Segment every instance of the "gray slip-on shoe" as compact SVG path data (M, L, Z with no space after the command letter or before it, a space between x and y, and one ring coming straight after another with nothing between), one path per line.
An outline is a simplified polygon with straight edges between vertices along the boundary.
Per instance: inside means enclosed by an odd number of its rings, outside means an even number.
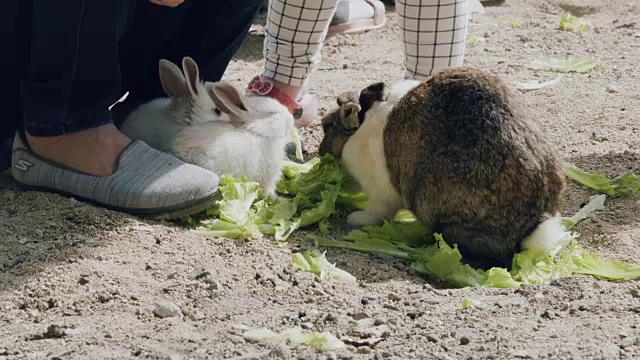
M112 175L101 177L83 173L60 164L55 163L36 154L30 149L23 133L19 131L14 138L11 170L13 178L24 187L36 190L55 192L117 211L143 217L158 219L171 219L193 214L207 209L215 203L219 177L212 172L183 162L174 156L155 150L142 141L134 140L123 150L117 161L116 171Z

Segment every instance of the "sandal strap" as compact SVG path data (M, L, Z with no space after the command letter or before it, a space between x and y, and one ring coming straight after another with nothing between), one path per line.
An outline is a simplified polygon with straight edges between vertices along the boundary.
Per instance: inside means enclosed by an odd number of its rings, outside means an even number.
M257 94L261 96L271 97L279 102L283 105L288 108L288 109L295 119L301 118L304 112L302 107L288 95L273 85L273 82L266 80L261 80L261 76L255 76L249 84L247 88L247 92Z

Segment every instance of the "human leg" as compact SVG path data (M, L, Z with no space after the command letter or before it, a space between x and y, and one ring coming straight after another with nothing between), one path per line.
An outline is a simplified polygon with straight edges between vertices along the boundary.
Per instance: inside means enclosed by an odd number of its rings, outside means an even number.
M405 79L422 79L441 69L459 66L463 64L468 26L468 15L467 0L396 0L396 9L404 43L405 59Z
M192 57L198 64L203 81L215 82L221 79L229 63L245 39L262 2L261 0L224 0L220 1L202 0L188 0L179 7L174 9L156 6L145 1L139 1L136 10L136 16L126 34L119 44L120 58L124 90L131 92L127 101L139 103L166 96L161 86L158 74L158 61L163 58L179 65L185 55ZM150 43L149 39L157 36L156 40Z
M27 140L34 152L58 163L96 175L107 175L113 172L118 155L130 141L112 126L108 106L119 98L120 84L116 44L116 34L125 28L129 13L129 1L89 2L78 0L59 2L34 0L31 17L27 20L31 25L30 29L27 68L20 86L20 103ZM79 152L78 147L86 150Z
M337 0L271 0L269 7L265 32L266 36L264 46L265 67L262 76L253 80L259 82L270 82L279 93L274 92L258 94L269 96L278 96L280 101L291 108L298 108L304 111L301 117L296 117L296 126L306 126L315 119L317 110L317 100L307 93L307 80L309 76L317 67L321 59L320 51L336 8Z
M32 8L22 20L29 24L27 34L14 34L28 44L27 67L20 75L20 115L24 120L24 131L19 131L14 138L12 156L12 175L21 184L40 189L60 192L118 210L146 216L160 217L185 215L202 210L213 203L218 181L216 175L208 171L185 164L174 157L157 151L140 142L131 142L112 125L108 107L121 96L121 87L117 43L131 17L134 2L127 0L115 0L107 2L76 0L57 2L42 0L32 0Z

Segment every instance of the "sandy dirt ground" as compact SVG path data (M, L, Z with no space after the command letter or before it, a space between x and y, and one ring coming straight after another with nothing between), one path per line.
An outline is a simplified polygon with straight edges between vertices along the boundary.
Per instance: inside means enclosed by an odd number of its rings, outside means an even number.
M611 283L580 276L562 279L547 286L525 286L519 289L453 289L411 271L405 261L331 249L327 258L358 278L358 284L321 282L312 274L291 271L291 253L312 245L301 230L286 247L278 247L269 239L241 242L200 237L173 223L147 221L100 209L55 195L19 191L6 175L0 181L0 359L424 359L640 359L640 283ZM504 6L488 8L471 22L471 35L486 39L468 48L467 64L490 70L511 81L552 80L558 75L530 69L530 61L552 57L591 56L601 65L591 74L566 74L558 86L525 94L531 110L566 159L588 170L617 175L630 169L640 173L640 3L636 0L582 1L554 0L508 0ZM389 23L383 30L355 36L340 36L329 39L323 51L324 60L313 78L313 88L325 109L331 108L339 91L362 88L375 81L398 80L402 70L402 47L393 8L389 8ZM605 209L577 227L582 245L601 254L640 262L640 198L609 199ZM361 340L373 335L384 339L373 347L351 345L341 350L322 353L305 346L250 344L241 337L244 328L266 327L278 332L295 326ZM262 17L225 77L240 86L261 70ZM593 25L584 33L556 31L561 14L570 4ZM571 183L562 207L564 215L575 213L589 198L590 191ZM318 126L304 131L309 156L313 156L323 132ZM484 302L483 309L458 310L465 296ZM161 306L176 313L163 319L153 314ZM504 26L503 20L519 22L522 28Z

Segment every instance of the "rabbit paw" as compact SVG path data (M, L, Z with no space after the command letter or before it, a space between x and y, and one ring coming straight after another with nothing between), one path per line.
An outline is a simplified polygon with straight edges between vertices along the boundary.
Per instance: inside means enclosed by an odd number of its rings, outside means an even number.
M349 225L357 227L381 225L384 221L381 217L370 212L364 211L357 211L350 214L347 218L347 222Z

